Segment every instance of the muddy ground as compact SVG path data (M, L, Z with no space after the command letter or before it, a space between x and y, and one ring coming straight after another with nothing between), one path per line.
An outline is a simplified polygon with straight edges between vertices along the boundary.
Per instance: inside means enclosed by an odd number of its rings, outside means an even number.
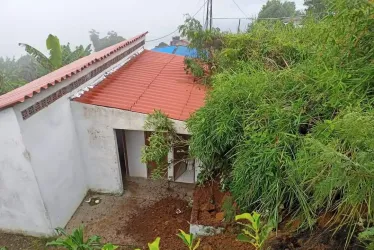
M133 231L139 233L139 231L127 229L130 233L123 231L125 227L137 229L134 220L128 224L129 220L136 215L144 216L145 209L166 198L174 200L184 205L189 203L192 196L194 185L190 184L176 183L171 183L169 189L165 181L155 181L138 178L132 178L127 180L124 193L122 196L89 193L85 199L86 200L92 197L98 198L102 201L97 205L93 205L83 201L69 222L66 228L68 232L70 232L81 225L85 226L85 236L98 235L102 237L102 242L110 242L121 246L121 249L133 249L136 247L142 247L144 243L137 234L131 233ZM0 233L0 247L5 246L9 250L44 250L46 241L47 243L51 239L42 239L20 235Z

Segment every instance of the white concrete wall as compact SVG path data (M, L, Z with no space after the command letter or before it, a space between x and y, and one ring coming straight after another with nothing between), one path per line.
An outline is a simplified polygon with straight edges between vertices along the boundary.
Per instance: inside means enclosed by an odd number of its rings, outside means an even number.
M128 111L98 106L80 103L72 101L71 104L74 118L78 134L84 161L88 169L87 173L88 177L89 188L95 190L113 192L122 192L122 184L121 180L118 153L114 129L135 130L142 131L147 115ZM178 134L188 134L185 123L181 121L173 120Z
M15 108L19 123L24 142L30 154L31 163L47 210L51 221L52 228L65 226L83 199L88 189L85 173L84 163L82 159L74 123L70 108L70 103L68 96L64 96L46 108L35 114L26 120L23 120L20 113L28 104L18 105ZM42 98L38 96L36 99Z
M128 161L129 175L135 177L140 177L147 178L147 168L146 164L142 163L141 160L141 150L144 146L145 144L145 140L144 131L134 131L126 130L125 133L126 141L127 155Z
M0 229L22 230L28 234L42 234L47 235L51 233L55 227L65 226L81 202L90 186L101 187L97 190L112 192L118 191L118 181L112 179L116 184L108 182L105 173L112 177L117 176L118 170L113 173L104 170L104 175L100 175L100 171L89 172L92 168L83 157L72 114L69 98L87 86L91 85L103 78L104 73L109 71L128 60L136 51L119 62L85 83L81 87L62 97L26 120L22 118L21 111L25 109L71 83L125 51L123 49L108 57L68 79L39 93L14 106L10 115L8 110L0 110L0 181L6 177L8 179L0 183L0 201ZM100 148L106 146L94 144L98 147L96 153L100 152ZM6 225L14 220L14 226ZM8 146L12 152L4 151ZM133 43L128 49L137 44ZM3 124L3 120L9 122ZM137 41L141 42L144 38Z
M25 233L33 235L50 235L53 233L37 182L31 163L32 154L25 148L21 133L16 116L12 108L9 108L4 110L0 111L0 229L20 233Z

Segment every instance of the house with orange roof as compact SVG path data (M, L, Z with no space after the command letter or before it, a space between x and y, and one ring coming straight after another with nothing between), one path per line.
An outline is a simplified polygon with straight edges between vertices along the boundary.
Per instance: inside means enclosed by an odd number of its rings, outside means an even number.
M193 112L204 105L206 88L194 81L193 77L184 72L184 56L144 50L146 32L131 39L124 41L76 61L6 94L0 97L0 229L12 232L20 232L32 235L53 235L54 228L65 226L89 190L105 193L122 193L126 176L149 178L152 172L141 160L141 151L152 131L144 131L144 123L148 114L160 109L174 122L177 133L187 138L189 134L185 122ZM195 183L199 170L199 160L191 160L169 167L167 177L171 181ZM172 162L180 155L171 147L168 157L168 162Z

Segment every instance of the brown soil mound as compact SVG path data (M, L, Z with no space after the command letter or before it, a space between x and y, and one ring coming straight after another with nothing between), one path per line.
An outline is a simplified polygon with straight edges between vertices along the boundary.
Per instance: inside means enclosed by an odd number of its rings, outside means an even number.
M204 186L196 187L193 197L193 207L192 214L191 223L210 226L222 226L222 216L216 214L222 212L222 205L226 196L230 194L227 192L221 192L219 186L219 182L207 182Z
M184 247L183 242L176 235L179 231L181 229L188 233L189 231L189 222L191 214L191 209L188 205L188 201L170 197L166 198L161 200L146 208L130 218L126 227L120 232L122 233L131 235L136 241L140 243L142 248L147 250L147 243L154 241L156 237L161 237L160 249L167 250L183 249Z

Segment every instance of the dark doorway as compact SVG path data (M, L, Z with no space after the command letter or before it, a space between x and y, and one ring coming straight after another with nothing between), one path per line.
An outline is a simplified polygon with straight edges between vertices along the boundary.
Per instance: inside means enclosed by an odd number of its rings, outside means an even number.
M125 130L123 130L115 129L116 136L117 142L118 151L119 161L121 171L121 175L122 179L123 187L125 187L125 180L129 173L128 166L128 160L127 156L126 143Z

